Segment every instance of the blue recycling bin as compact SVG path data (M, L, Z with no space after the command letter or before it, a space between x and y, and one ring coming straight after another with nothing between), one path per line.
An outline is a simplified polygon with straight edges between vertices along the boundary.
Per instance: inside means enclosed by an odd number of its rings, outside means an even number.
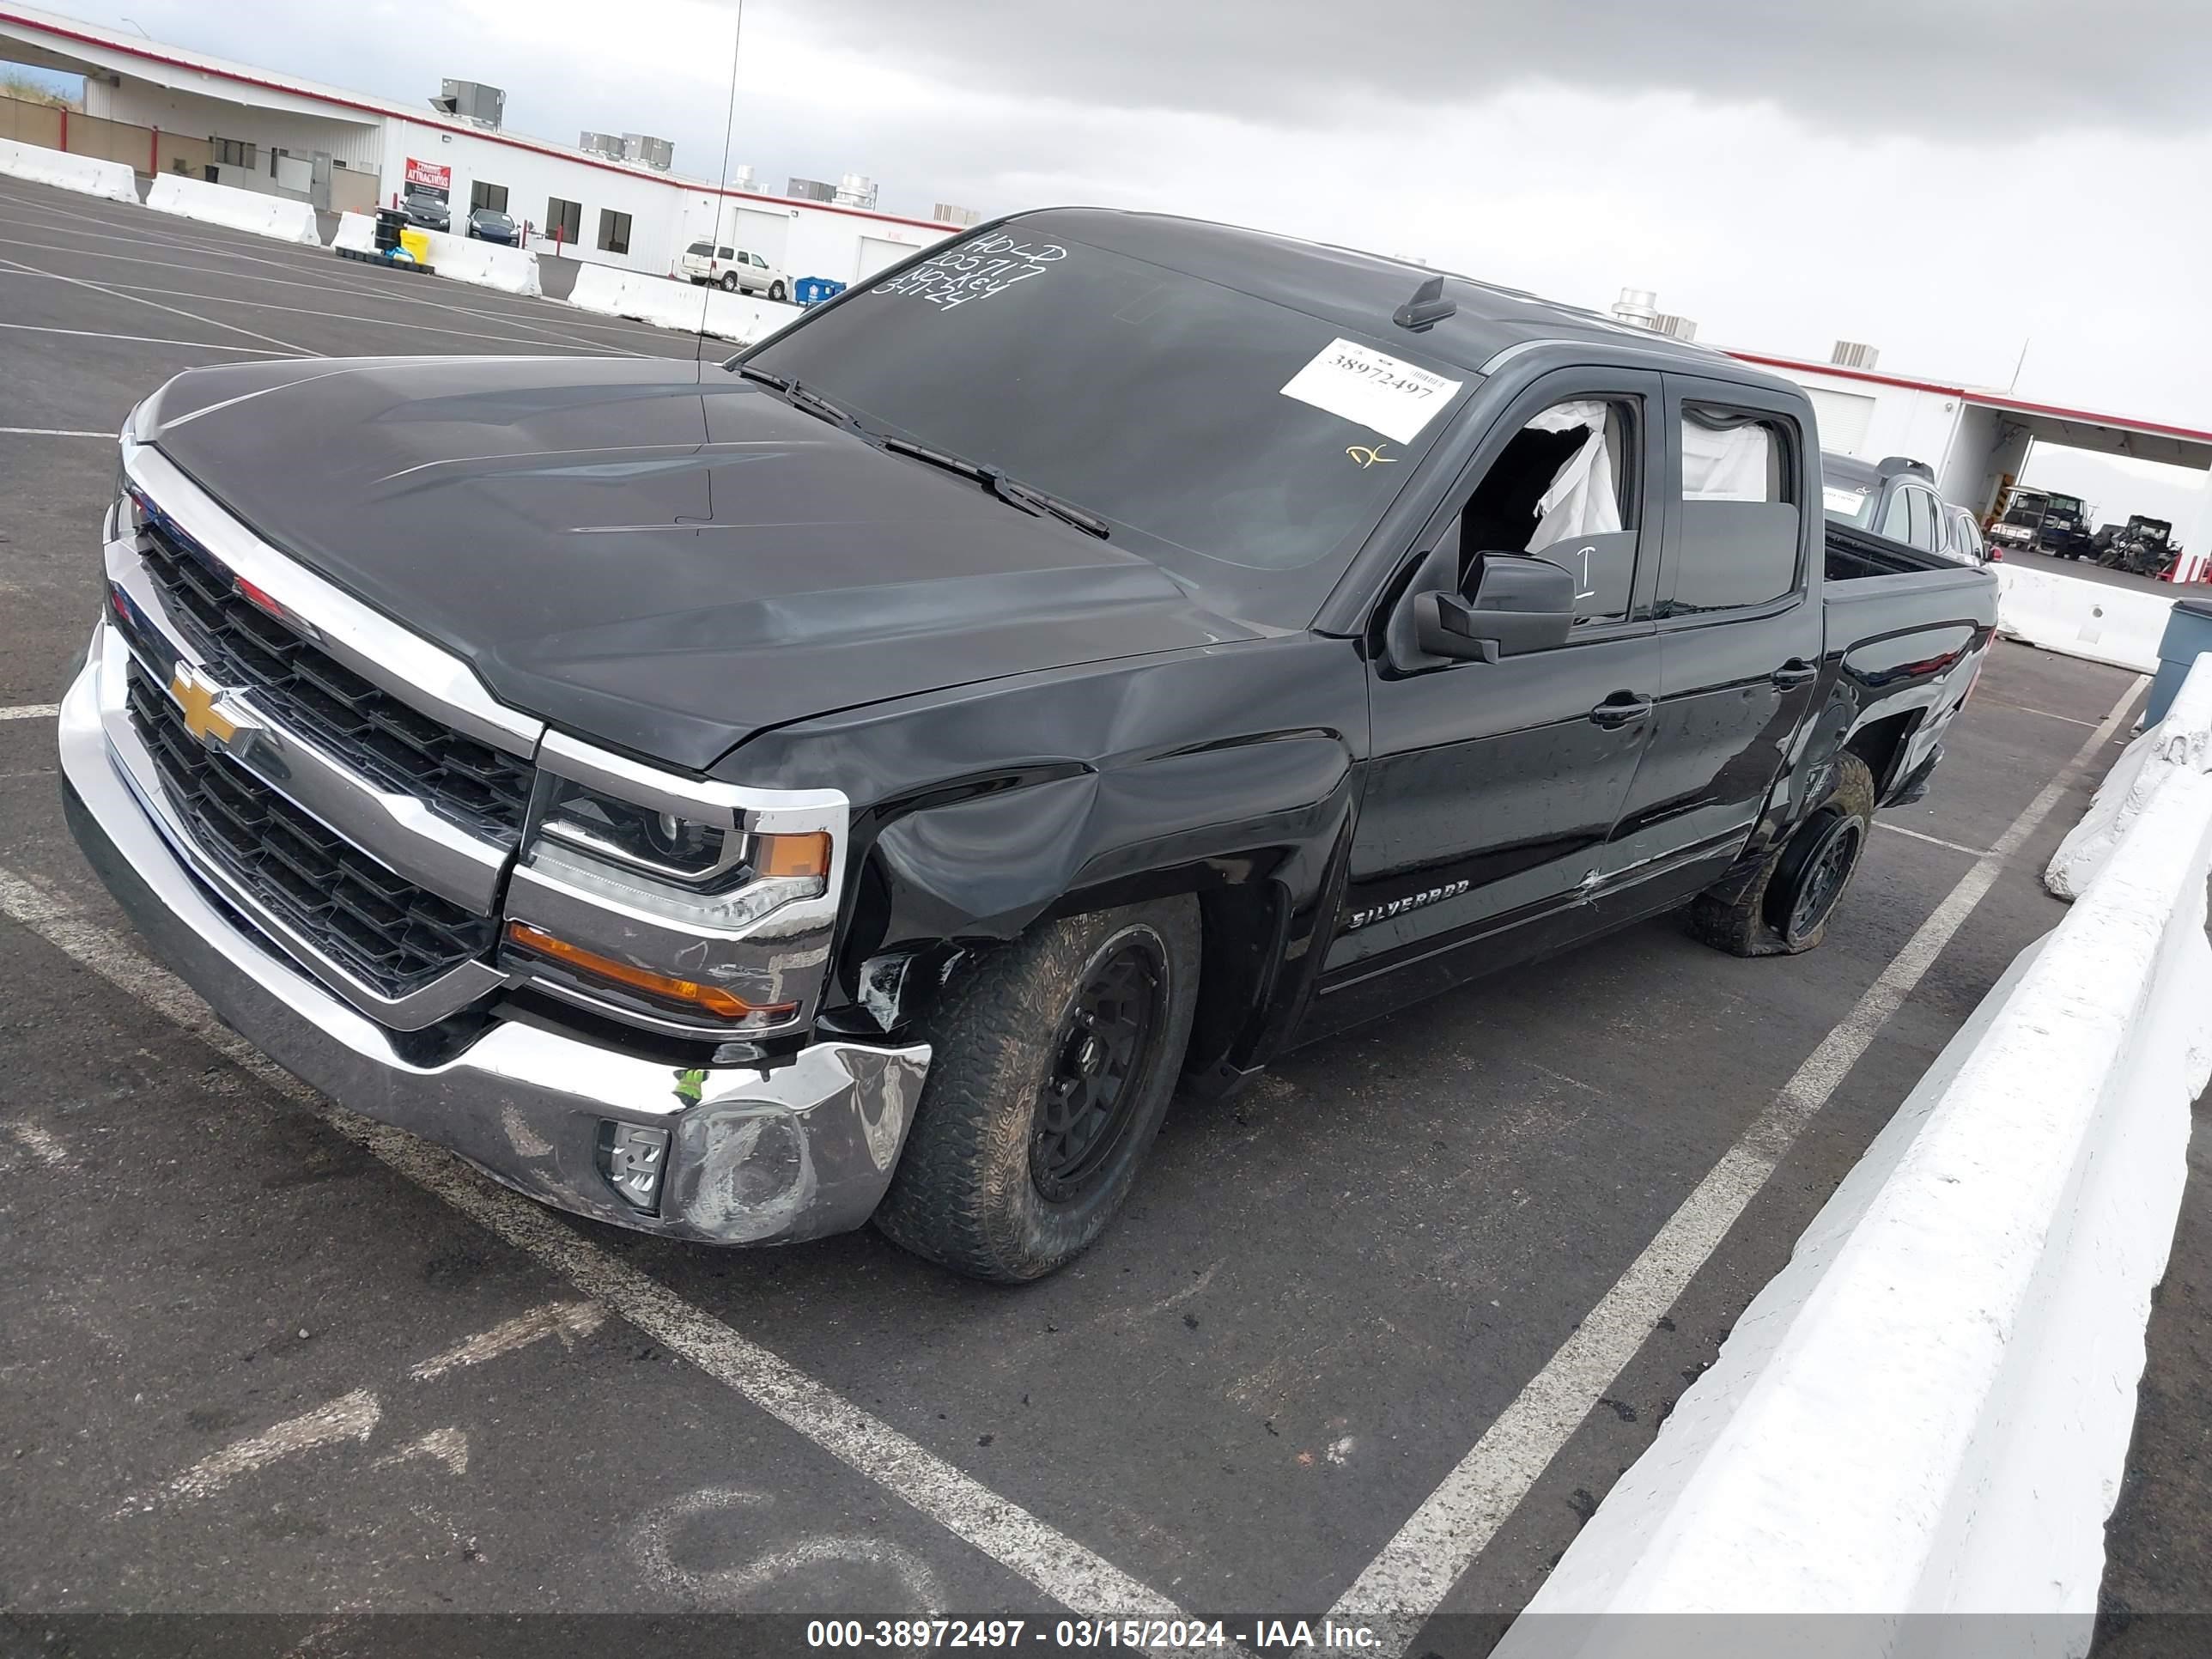
M2142 722L2147 728L2162 720L2199 653L2212 651L2212 599L2179 599L2174 603L2159 647L2160 665L2153 681Z
M800 307L811 307L843 292L848 285L844 283L815 276L797 278L793 286L793 297Z

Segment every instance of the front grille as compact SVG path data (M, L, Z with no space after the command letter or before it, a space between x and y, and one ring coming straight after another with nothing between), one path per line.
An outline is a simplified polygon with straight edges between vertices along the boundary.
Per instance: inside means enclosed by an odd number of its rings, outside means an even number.
M165 595L169 611L216 678L229 687L247 690L268 715L387 789L412 795L459 826L511 848L518 842L534 777L533 766L454 730L374 685L251 603L173 526L149 513L137 542L147 568Z
M404 994L473 957L487 957L496 941L497 923L413 885L281 796L236 761L210 751L192 738L174 703L135 659L129 665L129 712L160 775L164 793L198 845L270 910L361 980L392 997Z

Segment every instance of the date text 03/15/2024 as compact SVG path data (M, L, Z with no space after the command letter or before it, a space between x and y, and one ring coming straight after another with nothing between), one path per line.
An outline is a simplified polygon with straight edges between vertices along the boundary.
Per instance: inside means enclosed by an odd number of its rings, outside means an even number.
M815 1620L807 1623L807 1644L812 1649L1020 1648L1026 1644L1048 1644L1055 1649L1117 1649L1164 1651L1212 1650L1237 1645L1260 1651L1364 1650L1379 1645L1379 1635L1365 1625L1323 1620L1256 1619L1250 1620L1064 1619L1050 1621L1008 1619L909 1618L891 1620Z

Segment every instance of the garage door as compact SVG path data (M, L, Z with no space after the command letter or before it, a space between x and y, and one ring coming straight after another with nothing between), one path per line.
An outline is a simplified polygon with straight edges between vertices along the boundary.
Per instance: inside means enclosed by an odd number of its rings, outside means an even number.
M1827 452L1869 459L1860 454L1877 400L1872 397L1808 387L1816 416L1821 447Z
M772 266L783 269L791 221L788 215L740 208L736 214L733 229L737 246L762 256Z
M860 282L915 252L915 248L908 245L863 235L860 240L859 251L854 281Z

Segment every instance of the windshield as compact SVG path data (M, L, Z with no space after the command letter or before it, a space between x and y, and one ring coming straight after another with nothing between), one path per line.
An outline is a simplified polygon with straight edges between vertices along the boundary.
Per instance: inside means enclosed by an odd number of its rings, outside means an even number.
M488 228L504 229L511 227L512 222L504 213L489 210L482 210L476 215L479 223Z
M1379 349L1346 338L1343 325L1206 280L1060 234L1047 238L1017 226L986 234L849 298L747 356L747 366L795 380L853 414L864 426L989 465L1105 520L1114 540L1201 586L1217 582L1245 597L1269 583L1238 573L1311 573L1273 591L1322 598L1441 431L1472 374L1427 357L1416 334L1388 338Z
M2082 514L2084 504L2081 499L2066 495L2053 495L2048 497L2049 510L2070 516L2078 517Z

